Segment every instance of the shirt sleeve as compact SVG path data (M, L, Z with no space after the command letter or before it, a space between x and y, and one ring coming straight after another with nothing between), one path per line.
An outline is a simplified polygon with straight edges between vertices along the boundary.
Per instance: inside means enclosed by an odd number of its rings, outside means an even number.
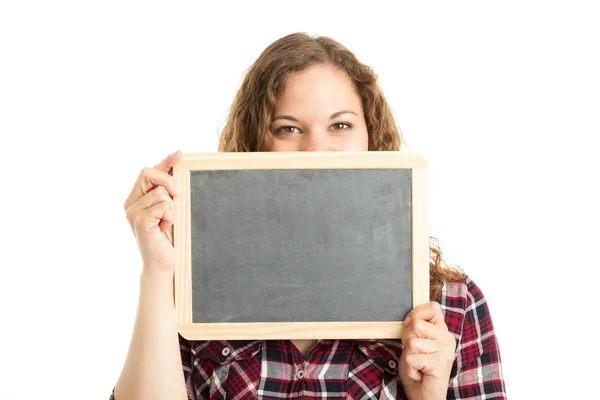
M188 400L197 400L197 399L193 385L192 377L193 365L193 355L191 351L191 343L180 335L178 333L180 351L185 382L186 382L187 394ZM115 388L113 387L109 400L116 400L114 396L114 392Z
M455 361L447 395L447 399L506 399L506 393L501 364L499 348L487 303L480 289L467 277L465 281L466 285L465 312L460 337L458 341Z
M182 361L182 365L184 374L184 378L186 383L187 394L188 400L197 400L192 378L193 378L193 355L191 349L191 343L180 335L178 333Z

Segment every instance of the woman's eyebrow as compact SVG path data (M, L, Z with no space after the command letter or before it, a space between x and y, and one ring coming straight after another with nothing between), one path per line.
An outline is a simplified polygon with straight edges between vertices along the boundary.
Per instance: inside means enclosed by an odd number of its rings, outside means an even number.
M344 110L333 113L330 117L330 119L333 119L338 117L341 115L348 113L353 114L356 116L358 116L355 112L348 110Z
M294 117L290 115L280 115L282 116L278 116L272 119L272 123L273 122L280 119L285 119L290 120L295 122L299 122L299 120Z
M285 119L290 120L295 122L299 122L300 121L296 118L290 115L282 115L275 117L272 119L272 123L273 122L280 119ZM338 117L341 115L348 113L353 114L356 116L358 116L355 112L348 110L344 110L333 113L330 117L331 120Z

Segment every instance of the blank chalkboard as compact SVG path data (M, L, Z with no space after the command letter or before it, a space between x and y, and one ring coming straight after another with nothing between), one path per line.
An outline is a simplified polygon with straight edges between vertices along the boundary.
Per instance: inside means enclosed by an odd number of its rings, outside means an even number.
M175 242L178 256L175 281L175 295L179 332L188 339L293 338L367 338L400 337L403 317L417 304L428 301L428 268L425 225L426 164L421 156L396 152L374 152L328 153L226 153L185 155L173 172L182 194L176 201L177 214Z

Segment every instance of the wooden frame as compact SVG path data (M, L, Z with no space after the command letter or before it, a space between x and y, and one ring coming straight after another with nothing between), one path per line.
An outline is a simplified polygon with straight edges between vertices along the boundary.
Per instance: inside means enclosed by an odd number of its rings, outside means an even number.
M427 163L423 157L413 153L391 151L387 152L265 152L186 154L174 168L173 175L181 194L175 198L176 214L174 237L176 256L176 263L174 280L176 319L178 332L188 340L213 340L218 339L239 340L262 339L368 339L401 338L404 327L403 321L361 322L300 322L258 323L192 323L191 254L190 195L190 171L197 170L275 169L307 169L336 168L386 169L393 168L412 170L412 223L413 257L412 261L413 307L429 301L429 240L427 220L428 212L427 193Z

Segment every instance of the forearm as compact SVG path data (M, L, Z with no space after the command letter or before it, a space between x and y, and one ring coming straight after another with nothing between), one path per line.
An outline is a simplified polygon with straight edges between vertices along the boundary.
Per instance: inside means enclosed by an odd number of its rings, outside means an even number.
M140 294L137 314L129 349L125 363L115 389L115 400L187 399L187 396L175 319L175 311L173 301L173 273L151 272L142 272L140 279Z

